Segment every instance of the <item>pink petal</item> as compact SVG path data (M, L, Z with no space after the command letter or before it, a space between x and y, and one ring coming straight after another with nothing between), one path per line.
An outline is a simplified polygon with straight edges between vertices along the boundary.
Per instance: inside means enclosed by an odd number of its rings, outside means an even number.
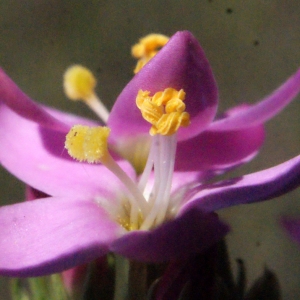
M246 128L259 125L263 123L273 117L278 113L296 97L300 90L300 69L276 90L270 95L256 104L251 106L246 110L242 110L240 113L234 114L231 117L215 121L210 125L209 129L216 131L239 130L243 128Z
M191 183L200 182L201 182L206 179L206 173L195 171L194 172L188 171L175 171L173 174L171 191L176 194L177 190L182 188L183 189L188 189L188 187Z
M263 144L264 138L264 132L263 125L234 131L226 131L222 132L207 130L194 138L184 141L179 142L177 149L175 170L186 171L223 171L246 162L253 158Z
M123 232L119 225L108 218L106 214L95 202L68 198L47 198L6 206L0 208L0 250L1 254L0 259L0 274L14 276L38 276L63 271L76 265L88 262L108 252L109 244Z
M201 209L196 208L186 212L175 219L166 223L151 231L132 231L116 240L111 245L110 250L116 253L124 256L130 259L148 262L158 262L169 261L178 257L182 258L194 253L200 252L206 249L225 236L228 231L228 226L219 221L217 215L204 213Z
M36 123L23 118L16 114L4 105L0 105L0 160L2 165L18 178L34 188L49 195L56 196L82 196L89 197L99 195L105 195L110 198L113 192L122 190L124 187L114 175L102 165L96 165L80 163L70 158L67 152L64 148L65 133L52 130L40 127ZM122 166L129 174L133 176L134 172L129 164L125 162L119 162Z
M23 117L41 124L42 125L49 128L60 131L64 131L69 128L65 124L53 117L48 113L40 106L32 100L20 90L16 84L8 77L2 69L0 69L0 106L2 102L8 106L14 111L18 114Z
M196 135L204 129L212 120L216 112L218 95L215 81L208 62L203 51L197 41L189 31L183 31L175 34L170 40L154 58L132 79L119 96L112 110L108 123L112 131L112 139L118 140L122 137L148 133L151 125L143 119L140 112L136 106L135 101L137 94L140 89L149 91L153 94L166 88L171 87L177 89L183 88L186 93L186 102L187 110L191 116L191 126L179 130L179 139L186 139Z
M300 155L292 159L274 167L261 171L243 176L238 178L222 181L218 183L200 187L198 187L199 191L195 196L182 207L182 211L183 211L198 207L206 211L215 211L219 209L235 205L258 202L268 200L282 195L296 188L300 185Z

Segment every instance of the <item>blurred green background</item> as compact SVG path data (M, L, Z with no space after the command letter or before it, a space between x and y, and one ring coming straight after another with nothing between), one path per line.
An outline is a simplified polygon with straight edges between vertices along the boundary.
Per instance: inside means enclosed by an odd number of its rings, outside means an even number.
M192 31L203 47L214 71L220 89L220 111L244 101L254 102L268 94L278 86L300 66L300 0L265 0L225 1L221 0L183 1L150 1L124 0L114 1L96 0L90 1L42 0L36 1L2 0L0 4L0 64L19 86L34 99L42 103L82 115L94 117L82 104L68 102L65 98L62 89L62 73L70 64L80 63L90 68L95 74L98 80L97 92L109 108L125 85L132 77L132 72L135 62L130 55L130 47L141 37L151 32L163 33L170 36L177 31L185 29ZM265 203L236 207L222 211L220 216L232 225L232 231L228 237L230 252L234 267L236 258L244 258L248 272L248 283L252 282L267 266L278 274L283 291L283 299L300 299L300 248L291 241L278 226L278 216L283 215L300 215L300 189L281 198ZM300 106L299 97L278 116L267 124L267 138L259 156L249 165L241 168L234 173L238 175L272 166L300 153L300 129L299 116ZM0 169L1 198L1 204L23 200L23 186L5 171ZM2 294L5 289L5 279L1 279Z

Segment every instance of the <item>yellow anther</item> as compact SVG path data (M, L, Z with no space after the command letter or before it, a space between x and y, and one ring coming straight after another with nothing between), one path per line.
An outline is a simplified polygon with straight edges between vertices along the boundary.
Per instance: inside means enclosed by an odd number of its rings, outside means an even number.
M96 80L91 71L84 67L80 65L75 65L68 68L64 75L64 90L67 97L72 100L82 100L106 123L108 119L109 113L107 109L101 101L97 96L94 90L96 85Z
M163 46L167 43L169 39L167 36L160 34L150 34L140 39L138 44L135 44L132 48L132 53L133 57L139 59L136 66L134 73L138 73L147 62L152 59Z
M153 124L157 122L162 116L164 112L163 107L157 105L152 101L152 97L149 96L151 92L147 91L143 91L141 89L138 93L136 100L136 103L139 109L140 109L144 119L148 121L149 123Z
M152 98L149 91L145 91L139 90L136 100L137 107L141 110L142 115L145 120L149 122L152 126L150 130L151 135L159 134L164 135L171 135L177 132L180 127L187 127L190 123L190 119L189 115L185 110L185 105L183 101L185 100L185 93L182 89L178 91L172 88L168 88L163 91L157 92Z
M134 70L134 74L138 73L146 64L147 63L157 54L157 52L153 52L151 53L147 56L143 57L137 61L137 62L136 66Z
M190 123L189 114L186 112L181 113L177 112L173 112L168 114L164 114L157 123L157 124L150 129L150 134L153 135L157 134L166 135L171 135L177 132L180 126L181 127L187 127Z
M65 146L70 156L80 161L86 161L90 163L99 163L105 161L109 154L108 155L107 141L110 131L109 127L91 127L79 125L74 125L66 136Z
M139 43L135 44L132 48L132 55L136 58L140 58L145 56L149 56L153 51L157 51L167 43L169 39L170 38L166 36L161 34L149 34L139 40Z
M172 88L168 88L163 91L159 92L158 92L152 97L152 101L156 104L160 106L161 105L165 105L169 103L170 101L174 101L178 102L183 103L186 94L185 93L183 89L182 89L178 91Z
M64 89L66 96L72 100L88 100L94 96L94 89L96 85L96 80L91 71L84 67L80 65L75 65L69 68L68 68L64 75Z
M167 104L166 103L165 109L166 113L179 112L184 112L186 107L184 103L181 99L175 98L172 99L171 98Z
M150 96L150 92L148 91L139 90L138 93L138 94L136 98L136 104L139 109L141 109L142 106L145 101L151 101L153 97Z

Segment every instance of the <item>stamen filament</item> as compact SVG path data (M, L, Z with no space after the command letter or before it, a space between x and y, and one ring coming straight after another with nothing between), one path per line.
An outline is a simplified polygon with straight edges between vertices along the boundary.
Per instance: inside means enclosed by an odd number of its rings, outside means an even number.
M175 158L177 141L176 134L172 136L168 138L171 140L166 143L168 147L167 148L165 152L169 154L168 160L168 164L165 168L166 172L166 179L164 191L164 195L163 195L160 208L155 222L159 224L162 223L165 217L166 213L168 209L171 190L173 176L174 170Z
M154 166L155 179L153 188L151 194L150 193L149 204L151 205L151 209L141 226L141 230L148 230L154 223L157 213L157 209L158 205L157 200L159 194L162 187L162 186L159 181L158 178L163 179L161 172L162 171L160 167L159 162L161 161L161 157L160 157L162 153L161 144L161 137L162 136L158 135L152 138L155 145Z
M141 226L141 229L144 230L151 228L153 225L162 223L166 214L169 204L170 194L175 161L176 145L176 134L170 136L164 136L158 135L153 138L153 142L158 145L155 150L154 161L155 182L152 193L154 196L149 199L152 204L151 210L148 214Z
M152 192L150 194L149 202L151 209L152 209L155 203L155 200L158 193L159 187L160 182L156 179L158 178L161 178L161 169L159 164L160 160L160 155L162 154L161 143L161 136L159 135L155 137L153 137L153 146L154 152L153 150L154 156L154 183L152 188Z
M131 179L115 161L111 156L110 154L109 154L103 163L112 173L118 177L121 182L125 185L132 195L134 197L129 197L129 198L131 205L131 214L132 216L132 212L135 220L139 219L138 218L138 213L140 208L142 214L145 215L147 208L147 203L144 197L138 187Z
M97 116L99 116L102 121L106 124L109 116L109 112L108 110L100 99L96 94L92 94L92 96L86 99L85 103L92 109Z
M150 175L153 168L154 163L153 160L153 143L151 143L151 145L147 161L143 172L140 178L138 185L139 189L143 192L145 188Z

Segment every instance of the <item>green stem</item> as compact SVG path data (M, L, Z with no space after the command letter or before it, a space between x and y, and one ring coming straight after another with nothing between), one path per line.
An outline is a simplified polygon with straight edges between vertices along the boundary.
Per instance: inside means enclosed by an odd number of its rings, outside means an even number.
M147 264L135 261L129 261L123 257L119 256L115 256L115 289L114 300L142 300L146 299L147 291Z
M129 273L129 264L128 260L123 257L115 255L115 287L114 300L126 300L128 295L128 291Z
M147 289L147 264L140 262L134 261L130 261L129 280L129 299L132 300L141 300L146 299Z

